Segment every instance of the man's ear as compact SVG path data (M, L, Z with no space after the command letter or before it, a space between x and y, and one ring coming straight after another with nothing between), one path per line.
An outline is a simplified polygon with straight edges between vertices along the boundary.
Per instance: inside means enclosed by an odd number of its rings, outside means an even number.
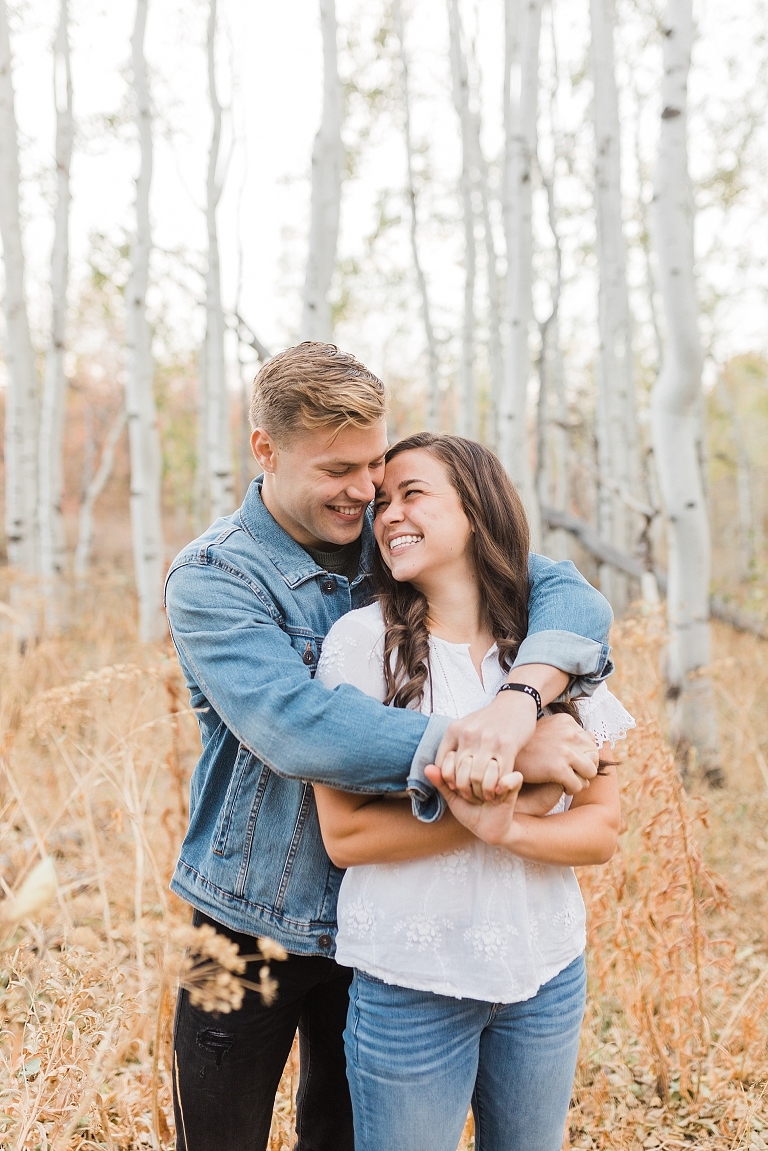
M278 450L274 440L268 431L262 428L256 428L251 435L250 441L253 455L264 472L273 474L276 469Z

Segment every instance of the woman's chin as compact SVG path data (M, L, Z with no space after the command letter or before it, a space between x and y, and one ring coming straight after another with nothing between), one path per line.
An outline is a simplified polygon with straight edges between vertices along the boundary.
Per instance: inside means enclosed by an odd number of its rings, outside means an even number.
M399 563L395 561L390 568L391 574L394 580L398 582L412 582L418 578L422 570L421 565L410 562L403 562Z

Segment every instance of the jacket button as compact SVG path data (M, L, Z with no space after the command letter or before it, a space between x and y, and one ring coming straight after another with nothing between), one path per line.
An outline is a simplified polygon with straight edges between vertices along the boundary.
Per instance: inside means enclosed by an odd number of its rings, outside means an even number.
M324 934L319 937L318 943L321 948L326 949L330 948L332 941L331 936L327 934Z
M336 581L330 577L323 580L321 585L322 591L326 594L332 594L336 589Z
M305 665L310 666L314 663L314 658L313 654L311 650L308 646L304 652L302 658Z

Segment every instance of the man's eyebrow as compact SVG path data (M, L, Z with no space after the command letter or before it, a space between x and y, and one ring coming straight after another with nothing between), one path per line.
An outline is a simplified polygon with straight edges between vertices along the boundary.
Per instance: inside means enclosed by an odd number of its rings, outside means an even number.
M325 461L318 466L324 469L332 468L336 469L347 468L354 468L360 466L358 461L334 460L329 461ZM379 457L369 462L367 466L378 465L384 461L384 452Z

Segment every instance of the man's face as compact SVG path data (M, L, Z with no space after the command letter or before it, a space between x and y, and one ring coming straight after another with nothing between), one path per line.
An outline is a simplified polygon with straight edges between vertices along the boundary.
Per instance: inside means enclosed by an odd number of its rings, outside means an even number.
M266 507L281 526L301 545L322 549L325 545L340 546L353 542L361 533L365 511L384 475L384 456L387 446L386 422L382 420L367 428L323 429L295 434L281 446L263 429L255 429L251 438L254 455L264 471L262 495Z

